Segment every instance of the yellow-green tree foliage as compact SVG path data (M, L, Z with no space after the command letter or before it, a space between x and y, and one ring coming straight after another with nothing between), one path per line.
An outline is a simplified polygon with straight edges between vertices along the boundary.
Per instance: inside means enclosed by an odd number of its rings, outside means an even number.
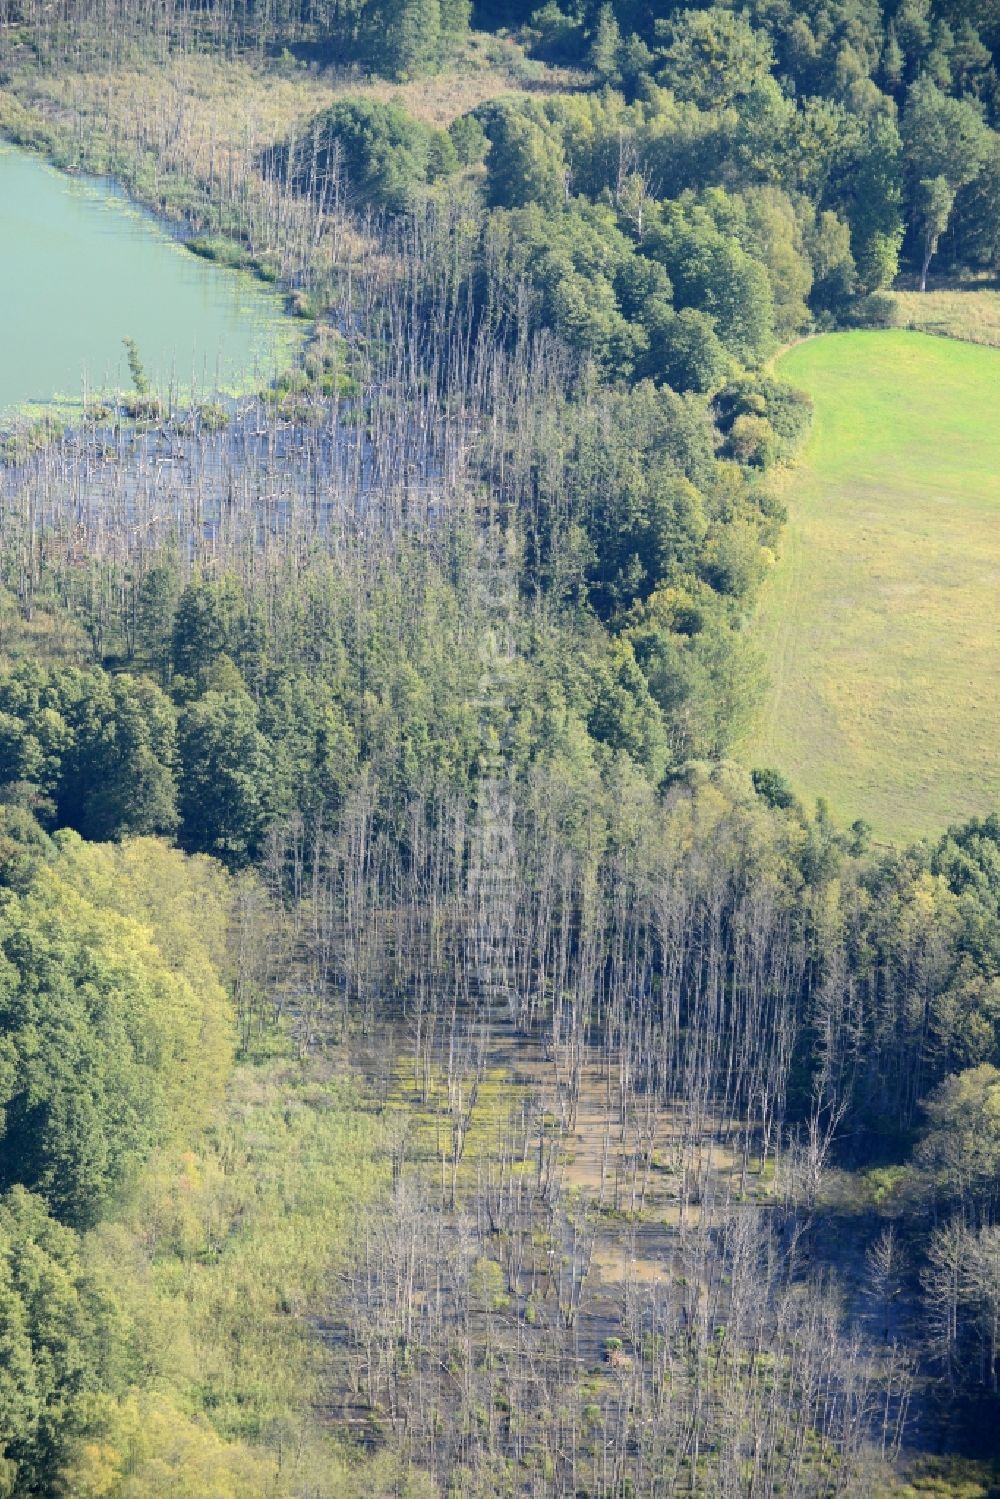
M235 888L230 877L213 859L202 855L187 857L160 839L142 838L122 844L89 844L70 832L57 836L61 854L57 872L90 904L126 923L120 930L123 940L133 942L137 925L147 934L141 950L151 965L170 977L159 1022L170 1029L170 1051L164 1077L169 1117L168 1139L185 1139L203 1123L221 1094L232 1063L234 1033L232 1007L226 985L231 976L229 946Z
M74 834L61 834L52 858L40 860L30 883L20 893L3 892L0 915L0 1189L20 1184L41 1195L58 1218L81 1228L93 1223L153 1146L186 1135L203 1121L224 1087L232 1056L232 1009L221 976L229 907L225 876L208 861L192 861L152 839L124 847L87 845Z
M92 1421L101 1434L81 1443L62 1477L63 1492L85 1499L190 1499L263 1499L276 1493L277 1465L273 1455L223 1440L205 1421L191 1416L167 1395L132 1395L120 1402L105 1399L94 1402Z

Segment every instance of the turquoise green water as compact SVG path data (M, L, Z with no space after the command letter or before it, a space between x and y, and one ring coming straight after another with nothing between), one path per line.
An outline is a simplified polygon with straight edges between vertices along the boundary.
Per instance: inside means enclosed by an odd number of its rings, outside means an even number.
M110 192L105 184L61 174L36 157L0 142L0 414L23 405L61 400L77 403L83 394L131 388L123 337L135 339L148 377L159 392L175 388L181 397L235 389L272 376L276 365L286 360L295 325L282 314L279 296L251 276L197 259L145 214Z

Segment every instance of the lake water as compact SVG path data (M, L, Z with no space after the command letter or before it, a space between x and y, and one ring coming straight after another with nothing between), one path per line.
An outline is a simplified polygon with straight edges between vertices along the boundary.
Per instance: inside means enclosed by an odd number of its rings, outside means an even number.
M182 395L235 389L272 376L295 335L292 320L283 315L278 295L246 273L221 268L191 254L147 214L127 202L106 183L63 175L35 156L0 142L0 414L9 415L16 406L60 400L77 402L84 393L132 388L123 338L135 339L148 378L160 392L172 386Z

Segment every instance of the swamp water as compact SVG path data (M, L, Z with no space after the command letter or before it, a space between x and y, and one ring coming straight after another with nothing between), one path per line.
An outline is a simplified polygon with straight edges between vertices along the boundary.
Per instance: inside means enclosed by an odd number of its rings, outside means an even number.
M278 295L246 273L219 267L190 253L148 214L127 202L104 181L66 176L33 155L0 141L0 415L8 417L16 408L55 401L77 403L83 395L132 388L123 338L136 342L146 374L155 389L185 395L233 391L273 377L276 368L286 363L297 336L296 326L283 313Z

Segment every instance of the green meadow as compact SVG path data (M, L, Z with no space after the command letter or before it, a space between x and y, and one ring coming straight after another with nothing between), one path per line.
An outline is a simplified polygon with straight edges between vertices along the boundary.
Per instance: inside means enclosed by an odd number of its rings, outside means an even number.
M770 680L747 751L752 764L782 768L802 798L824 795L838 819L866 818L881 838L914 838L1000 806L1000 351L913 332L891 330L827 335L796 345L779 360L780 375L811 393L816 409L813 433L797 466L781 480L789 515L780 557L765 588L756 627L768 655Z

